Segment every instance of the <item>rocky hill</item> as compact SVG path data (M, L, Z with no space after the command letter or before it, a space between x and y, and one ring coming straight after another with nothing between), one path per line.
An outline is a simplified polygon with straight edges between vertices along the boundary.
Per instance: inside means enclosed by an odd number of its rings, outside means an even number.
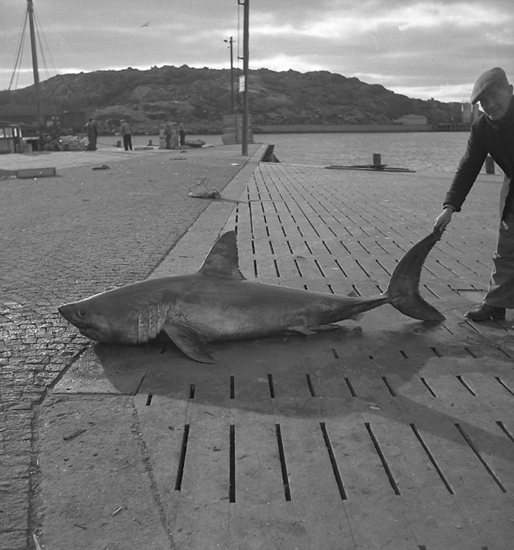
M131 122L138 132L157 133L165 118L185 124L190 132L199 133L221 132L222 126L222 115L230 113L231 70L166 66L142 71L130 68L119 71L104 71L56 76L43 82L43 104L59 109L73 111L79 110L97 119L102 132L111 133L119 126L119 120L123 118ZM456 120L460 115L460 104L414 99L393 92L380 85L369 85L359 80L324 71L302 73L295 71L277 72L266 69L249 71L249 103L254 129L258 130L259 125L333 125L340 124L375 125L388 124L407 114L425 115L430 125ZM0 107L10 102L19 105L33 102L33 86L13 92L0 92ZM238 76L234 69L234 85L237 98Z

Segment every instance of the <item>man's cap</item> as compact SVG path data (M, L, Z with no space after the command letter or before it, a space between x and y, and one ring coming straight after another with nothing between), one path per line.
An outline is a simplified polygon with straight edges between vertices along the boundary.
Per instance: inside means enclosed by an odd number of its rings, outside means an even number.
M496 67L485 71L477 80L473 88L471 96L471 103L474 104L480 101L481 97L491 90L497 85L503 81L507 81L507 77L505 72L502 68Z

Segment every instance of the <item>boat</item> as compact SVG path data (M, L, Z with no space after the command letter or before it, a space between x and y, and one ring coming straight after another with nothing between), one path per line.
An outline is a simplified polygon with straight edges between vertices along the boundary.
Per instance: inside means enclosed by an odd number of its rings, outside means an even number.
M27 9L22 31L24 35L28 23L30 38L32 65L32 69L34 81L34 94L35 98L34 105L29 107L35 108L35 124L22 123L21 120L9 120L15 124L2 124L2 136L8 140L3 143L3 152L14 152L21 153L28 150L29 151L41 149L45 143L48 130L46 126L43 113L41 89L39 74L39 67L37 51L37 44L41 42L36 26L34 12L33 0L27 0ZM20 42L11 84L21 61L21 56L23 45L23 38ZM8 128L15 125L16 129ZM6 145L10 145L7 151ZM24 135L22 137L22 127ZM21 106L22 109L27 106Z
M5 123L0 122L0 154L11 153L19 153L23 152L22 132L20 126L15 124Z
M187 141L185 142L186 146L187 146L195 148L199 148L203 146L206 142L200 139L195 140Z

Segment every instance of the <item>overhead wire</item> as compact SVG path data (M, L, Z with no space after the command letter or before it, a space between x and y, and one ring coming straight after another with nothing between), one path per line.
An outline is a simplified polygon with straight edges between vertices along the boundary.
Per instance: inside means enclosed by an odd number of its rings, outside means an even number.
M18 41L18 45L13 72L11 78L8 90L10 91L15 80L15 90L18 84L21 67L25 45L25 40L27 32L28 20L28 9L25 12L23 23ZM47 76L49 78L50 72L45 54L45 49L48 54L54 73L58 74L45 36L41 29L41 25L34 9L33 13L34 17L34 23L36 34L36 40L39 47L39 52L41 56L42 65Z
M46 40L44 33L42 32L40 23L36 13L34 11L34 17L36 32L37 39L39 46L39 50L41 54L42 59L44 68L48 76L50 73L46 60L45 54L45 48L47 52L54 71L57 75L57 71L54 64L50 49ZM44 49L43 45L43 40L44 42ZM43 38L42 42L41 37Z

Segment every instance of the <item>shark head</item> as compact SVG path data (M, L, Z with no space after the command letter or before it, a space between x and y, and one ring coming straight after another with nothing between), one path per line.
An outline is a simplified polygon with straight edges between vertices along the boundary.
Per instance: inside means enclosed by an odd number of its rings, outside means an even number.
M129 285L101 293L79 301L61 305L58 310L62 316L79 330L81 334L97 342L110 343L132 344L145 343L154 338L163 328L171 303L167 302L163 296L159 280L153 279Z
M122 307L109 297L94 296L87 299L62 305L57 310L66 320L77 328L81 334L92 340L99 342L124 343L136 343L138 339L138 324L137 313Z

